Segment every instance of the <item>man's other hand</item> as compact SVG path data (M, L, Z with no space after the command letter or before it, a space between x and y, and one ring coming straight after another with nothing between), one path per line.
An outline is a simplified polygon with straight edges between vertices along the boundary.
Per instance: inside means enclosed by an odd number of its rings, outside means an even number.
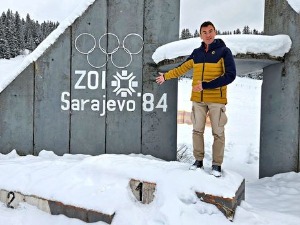
M196 85L192 86L194 87L192 88L193 92L199 92L203 90L202 83L201 81L198 81Z
M164 73L159 73L161 72L157 73L160 75L156 78L156 83L158 83L160 85L165 82Z

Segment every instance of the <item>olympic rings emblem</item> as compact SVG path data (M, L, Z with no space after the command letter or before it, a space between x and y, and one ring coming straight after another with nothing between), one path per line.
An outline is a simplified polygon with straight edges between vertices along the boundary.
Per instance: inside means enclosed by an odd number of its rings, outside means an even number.
M97 42L95 37L92 34L88 33L82 33L76 37L75 42L75 47L78 52L87 56L87 61L89 64L91 66L98 69L104 67L107 63L110 58L111 63L116 67L122 69L127 67L132 63L133 57L132 55L136 55L140 53L142 51L143 47L144 44L143 39L139 34L135 33L130 33L125 36L121 44L119 39L117 35L112 33L106 33L101 36L98 41L98 45L97 47ZM105 54L106 58L104 64L100 65L93 65L90 61L89 55L97 48L99 48L101 52ZM129 55L130 61L129 59L129 63L124 66L116 65L113 55L120 49L122 49ZM130 47L125 47L125 41L130 37L138 37L141 41L142 45L140 49L137 50L139 51L131 52L128 48ZM84 36L91 37L93 40L93 46L90 50L86 51L80 50L78 42L78 39ZM115 47L110 51L105 48L101 45L101 40L106 37L107 39L109 35L110 36L115 39L117 43Z

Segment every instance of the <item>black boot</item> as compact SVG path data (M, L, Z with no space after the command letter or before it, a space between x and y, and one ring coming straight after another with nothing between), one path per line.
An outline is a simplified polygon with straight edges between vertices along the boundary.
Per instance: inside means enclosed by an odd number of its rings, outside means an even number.
M203 161L201 160L202 161L196 160L193 165L191 165L189 169L192 170L196 170L198 168L202 169L203 167Z
M212 170L211 174L215 176L216 177L221 177L222 173L221 172L221 166L216 165L212 165Z

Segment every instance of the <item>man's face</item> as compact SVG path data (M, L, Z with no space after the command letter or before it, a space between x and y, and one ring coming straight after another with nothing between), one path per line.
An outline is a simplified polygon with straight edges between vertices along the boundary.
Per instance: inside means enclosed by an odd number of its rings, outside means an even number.
M207 45L211 44L213 42L216 35L216 32L213 26L211 25L210 25L206 27L202 27L201 31L200 36L204 43Z

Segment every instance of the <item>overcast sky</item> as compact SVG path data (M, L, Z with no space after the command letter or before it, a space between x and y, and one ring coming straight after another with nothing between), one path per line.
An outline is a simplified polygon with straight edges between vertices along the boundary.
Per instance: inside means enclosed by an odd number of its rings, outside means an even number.
M202 22L207 21L213 22L217 29L222 31L233 30L238 28L242 29L245 25L249 26L252 31L255 28L260 31L264 30L263 29L264 19L264 0L198 0L181 0L180 27L183 28L188 28L192 31L198 29Z
M238 28L242 29L246 25L250 26L251 31L254 27L260 31L263 31L264 5L264 0L181 0L180 31L184 28L189 28L192 33L197 29L199 29L200 24L205 21L209 20L213 22L218 30L222 31L233 30ZM43 21L47 20L58 21L62 21L78 4L78 0L0 0L0 12L6 11L9 7L13 12L18 11L24 19L27 13L29 13L32 19Z

